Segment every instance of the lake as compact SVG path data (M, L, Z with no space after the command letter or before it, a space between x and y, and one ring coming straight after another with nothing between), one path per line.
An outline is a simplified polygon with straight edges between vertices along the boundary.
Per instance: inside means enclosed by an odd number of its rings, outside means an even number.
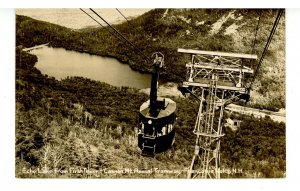
M38 49L31 50L30 53L35 55L38 57L38 61L35 66L37 68L44 74L47 74L48 76L52 76L59 80L67 77L68 76L79 76L107 83L117 87L125 86L132 87L140 89L149 88L151 81L151 74L143 74L133 70L126 64L119 62L116 58L105 57L72 51L66 50L62 48L43 47Z

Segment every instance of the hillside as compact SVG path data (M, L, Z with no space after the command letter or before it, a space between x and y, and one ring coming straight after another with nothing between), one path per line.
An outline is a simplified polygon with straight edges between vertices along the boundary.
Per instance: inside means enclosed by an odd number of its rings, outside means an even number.
M222 51L248 53L254 52L260 57L264 47L276 15L276 10L253 10L201 9L156 9L148 12L141 16L126 23L114 25L123 35L137 46L143 53L149 57L154 52L161 51L165 56L166 70L161 77L168 81L177 82L183 81L185 77L185 65L189 60L183 55L177 53L177 48L188 48L217 51ZM79 30L72 30L67 28L52 24L31 19L23 16L17 16L17 44L28 47L49 42L55 47L63 47L67 49L94 54L114 57L125 63L128 63L132 69L142 72L151 72L151 61L146 61L144 57L136 50L134 50L128 45L113 36L104 28L91 28ZM261 69L258 78L254 84L249 105L253 107L274 110L278 110L285 107L285 17L283 16ZM259 14L261 14L261 18L255 48L252 50L255 31Z
M17 50L16 55L16 145L16 177L38 178L185 178L193 153L195 136L192 132L197 109L189 99L173 98L176 102L178 107L177 116L176 141L173 147L164 153L157 154L155 158L142 158L137 143L138 109L141 103L148 99L146 95L135 89L123 87L119 88L103 83L77 77L69 78L59 81L41 74L33 65L37 61L37 57ZM226 135L222 141L221 155L222 159L222 169L244 169L243 174L222 174L221 178L254 177L285 177L286 160L285 155L285 124L273 121L269 118L256 119L251 116L230 116L244 121L236 132L227 127L223 127ZM126 169L132 169L135 173L122 172ZM230 117L227 113L224 118ZM155 167L158 171L154 172Z
M60 26L34 20L27 17L17 16L16 53L16 177L26 178L186 178L186 170L190 164L194 147L195 136L192 132L197 109L192 100L172 97L178 107L177 116L176 141L173 147L167 151L158 155L154 158L142 158L138 147L136 134L138 123L138 109L142 102L148 99L147 95L134 88L120 87L114 87L107 84L79 77L70 77L60 81L42 74L34 67L37 60L36 56L20 51L22 47L27 47L48 42L53 46L96 54L113 56L128 62L134 69L148 72L150 64L143 61L125 46L108 36L104 29L85 29L76 31ZM224 126L226 136L222 139L221 158L222 169L243 169L243 174L221 174L221 178L280 177L285 177L286 166L285 145L285 124L276 122L267 117L261 119L225 113L225 118L230 117L243 119L241 126L236 132ZM176 41L177 33L186 32L184 23L186 19L175 21L183 25L170 24L169 18L174 18L179 14L190 15L195 18L199 11L195 10L153 10L132 21L132 25L141 26L132 29L129 34L127 24L115 25L132 40L136 38L135 44L145 43L145 51L161 51L165 54L167 63L167 72L164 76L166 80L176 82L185 74L178 69L182 68L185 72L183 57L176 53L177 42L194 43L193 46L199 45L188 34ZM220 10L211 22L217 21L220 15L227 14L232 10ZM141 39L144 34L148 34L147 41ZM164 35L159 36L164 30L168 31ZM150 29L151 22L156 28ZM211 46L218 46L210 41ZM222 46L223 50L227 51L226 46ZM162 16L166 23L162 23ZM273 11L267 14L274 15ZM190 31L195 30L192 26Z

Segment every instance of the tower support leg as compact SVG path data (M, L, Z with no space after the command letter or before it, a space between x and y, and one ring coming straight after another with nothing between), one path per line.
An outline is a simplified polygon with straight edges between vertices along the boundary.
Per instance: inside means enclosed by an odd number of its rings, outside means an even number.
M224 108L224 98L225 90L221 90L221 95L216 93L218 92L216 88L217 84L217 78L213 78L209 89L209 93L205 99L204 89L202 90L201 95L201 99L198 113L196 121L194 130L194 134L196 134L196 140L195 149L191 164L188 173L187 178L195 178L199 177L204 178L220 178L220 138L223 136L222 131L222 123Z

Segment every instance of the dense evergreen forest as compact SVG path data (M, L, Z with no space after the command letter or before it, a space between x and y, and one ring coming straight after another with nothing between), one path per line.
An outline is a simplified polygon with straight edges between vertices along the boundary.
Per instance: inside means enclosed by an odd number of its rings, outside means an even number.
M136 89L124 87L114 87L107 84L79 77L68 78L60 81L42 74L34 67L37 57L24 52L17 48L16 53L16 171L16 177L85 178L185 178L187 168L189 167L194 147L195 136L192 132L197 109L190 99L174 98L178 106L178 116L176 132L176 141L173 147L164 153L158 154L154 159L141 157L137 142L138 110L141 103L148 99L147 95L140 92ZM223 178L246 177L285 177L285 124L272 121L270 118L257 119L250 116L234 116L226 113L226 117L239 118L243 120L241 127L237 131L233 131L229 128L225 128L226 135L222 141L221 155L222 159L222 168L231 169L243 169L243 173L235 174L220 174ZM116 173L117 170L126 168L144 170L155 168L162 170L179 170L180 173L173 174L160 172L142 173Z
M190 59L177 52L177 48L186 48L217 51L223 51L245 53L255 53L260 57L278 11L274 10L246 10L240 9L236 10L220 9L154 9L136 18L122 24L114 25L129 41L133 42L139 50L149 57L154 52L161 51L165 56L166 71L160 76L165 80L175 82L182 82L185 78L185 65ZM16 44L27 47L50 42L50 46L57 47L62 47L66 49L98 55L114 57L125 63L129 64L132 69L142 72L150 72L152 61L147 59L137 50L112 35L107 29L102 27L77 30L73 30L68 28L32 19L28 17L16 15ZM285 17L283 16L280 22L261 69L257 78L254 84L249 106L264 109L277 111L281 108L285 108ZM261 17L254 48L253 46L259 14ZM254 68L258 63L252 63Z
M137 89L125 87L116 87L100 82L80 77L69 77L59 81L42 73L34 67L38 57L22 51L22 48L50 42L50 46L107 56L113 56L124 62L128 63L132 68L142 72L149 72L151 63L144 61L142 57L136 54L128 47L113 37L103 28L94 28L75 30L17 15L16 20L16 138L15 142L16 162L16 177L29 178L186 178L186 171L189 167L194 149L195 136L192 132L197 110L194 100L177 97L171 97L177 104L176 142L171 149L152 158L141 157L137 142L138 111L141 104L148 99L148 95L142 93ZM209 32L214 23L223 15L227 15L232 10L171 10L155 9L129 22L132 27L125 23L114 26L148 55L159 50L165 54L167 70L162 76L167 81L180 82L185 75L184 64L187 60L176 52L178 47L228 51L242 51L249 54L250 49L248 45L252 42L250 38L236 40L233 36L222 34L226 31L209 36ZM232 113L225 113L225 119L230 117L242 120L241 126L235 131L228 127L224 127L225 136L222 140L221 153L221 167L225 169L242 169L244 173L230 174L222 173L221 178L285 177L286 165L285 124L272 121L269 117L259 119L252 116L245 116ZM264 98L261 102L252 99L252 104L262 108L277 109L285 106L284 79L279 71L284 71L284 57L277 58L275 67L271 64L277 54L284 55L284 44L280 44L284 35L284 18L279 27L280 32L275 35L275 40L278 44L273 45L262 70L265 75L260 75L255 87L255 94ZM258 14L253 10L237 10L252 26L241 24L240 35L250 35L256 23L252 22ZM262 30L257 43L262 46L276 12L265 10ZM140 169L139 173L118 172L119 169ZM166 172L158 172L142 173L155 167ZM228 26L241 20L229 19ZM205 25L196 26L195 22L203 21ZM272 76L269 70L269 66L273 67ZM166 171L179 170L176 174ZM258 46L256 51L262 50ZM259 88L265 85L265 89Z

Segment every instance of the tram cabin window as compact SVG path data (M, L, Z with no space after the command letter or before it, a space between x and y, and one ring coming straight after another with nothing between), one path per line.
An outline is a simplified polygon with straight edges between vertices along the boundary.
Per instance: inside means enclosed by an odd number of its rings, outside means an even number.
M142 122L139 130L139 133L144 133L144 124Z

